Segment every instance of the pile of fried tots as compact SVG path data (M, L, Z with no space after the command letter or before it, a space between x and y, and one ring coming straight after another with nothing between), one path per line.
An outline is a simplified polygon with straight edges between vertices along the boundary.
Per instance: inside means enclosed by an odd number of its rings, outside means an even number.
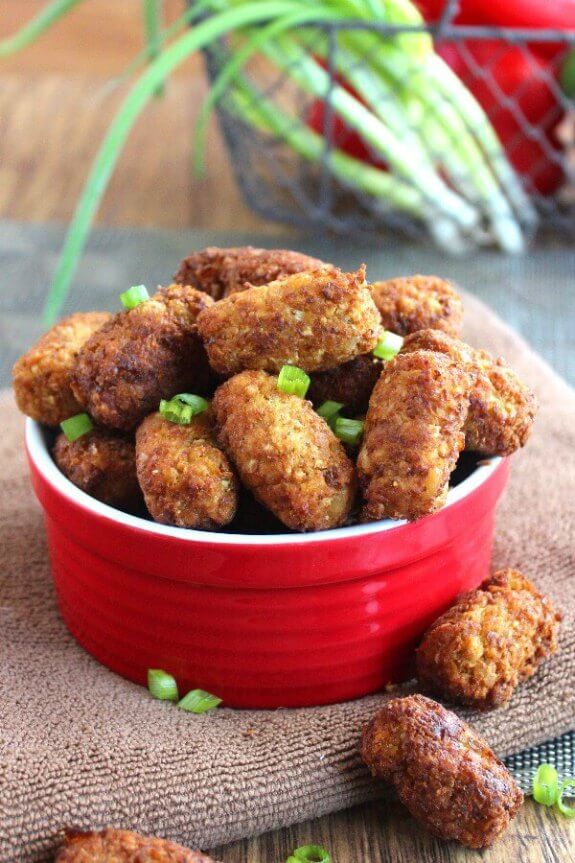
M18 405L25 414L53 428L84 410L94 426L75 440L59 433L52 454L61 471L84 492L119 509L138 513L143 495L148 514L160 523L205 530L223 529L235 519L244 489L289 530L314 531L387 518L414 520L440 509L446 501L450 477L463 448L485 455L508 455L526 443L534 419L535 401L531 392L506 363L459 340L463 303L451 283L433 276L417 276L367 283L364 266L351 274L294 251L245 248L208 248L184 258L171 284L131 308L112 315L104 312L76 313L58 323L13 366L13 381ZM180 395L205 398L206 408L185 421L173 421L159 411L160 403ZM356 446L337 435L321 406L334 405L339 415L358 422L364 431ZM278 388L278 376L285 366L297 367L310 377L307 399ZM378 358L377 346L386 333L400 346L390 359Z

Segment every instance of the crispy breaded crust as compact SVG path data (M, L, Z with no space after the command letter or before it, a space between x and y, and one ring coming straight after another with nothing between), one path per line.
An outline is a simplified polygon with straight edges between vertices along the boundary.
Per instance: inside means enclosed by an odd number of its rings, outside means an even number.
M122 430L131 430L150 412L157 409L161 398L169 398L179 392L186 391L202 394L210 388L211 375L205 354L197 333L196 320L202 310L213 304L213 300L206 294L187 286L173 285L159 289L155 295L132 310L118 313L85 343L79 354L72 380L73 393L99 425Z
M531 582L514 569L500 571L484 581L479 589L462 596L455 605L433 623L426 633L417 652L417 674L421 685L453 701L482 709L497 707L509 700L519 682L533 675L542 661L557 650L557 635L560 617L554 610L551 602L538 591Z
M443 507L447 495L449 478L464 443L463 428L469 404L469 377L465 371L448 357L429 351L419 351L411 354L399 355L386 364L372 394L366 419L363 442L357 462L360 481L365 500L362 517L367 521L389 518L414 520Z
M101 429L94 429L74 441L69 441L63 433L59 434L56 440L53 452L55 462L67 478L78 487L91 496L107 504L121 508L132 508L142 499L136 476L135 448L132 440L120 434Z
M244 247L227 248L209 247L193 253L182 260L174 277L174 282L190 285L209 294L217 300L250 287L264 285L295 273L330 266L317 259L294 251L281 249L264 249L248 246Z
M56 855L55 863L216 863L212 859L197 851L192 851L170 841L153 837L145 837L130 831L107 828L99 832L86 832L66 831L65 842Z
M371 287L372 295L381 315L384 328L400 335L406 335L422 329L433 328L447 332L456 337L460 334L463 316L463 306L460 296L450 282L435 276L415 275L408 277L402 277L373 283Z
M309 372L334 367L372 349L376 345L380 328L380 318L365 282L364 267L356 273L344 273L322 269L295 274L282 280L234 294L201 313L198 319L198 327L213 368L221 374L234 374L243 370L260 369L278 373L284 364L294 364Z
M321 372L312 373L308 397L318 408L325 400L332 400L344 404L348 412L352 414L366 414L371 394L383 368L383 362L369 353L360 356L332 369Z
M531 432L537 408L535 396L503 359L495 359L486 351L474 349L465 343L437 330L422 330L407 337L402 348L402 353L420 350L432 350L449 355L457 362L464 364L472 378L472 386L469 412L465 428L467 449L491 455L508 456L525 444Z
M238 484L235 472L226 455L216 444L211 411L194 416L188 425L173 424L156 412L145 419L136 432L136 454L137 474L147 507L154 520L161 523L206 530L218 529L232 521L237 508Z
M353 503L356 489L355 470L342 445L324 420L316 414L309 402L277 390L277 379L261 371L249 371L233 377L217 390L212 403L218 425L220 442L235 463L241 478L250 491L288 527L295 530L308 531L337 527L346 521Z
M479 735L456 715L435 702L418 694L390 700L376 715L363 730L361 756L374 775L394 785L400 799L415 818L440 838L455 840L468 847L477 849L489 847L506 828L521 806L523 795L503 764Z
M12 371L14 392L19 409L25 414L40 422L50 426L57 426L64 420L78 413L82 410L71 389L70 377L79 351L90 336L112 317L108 312L89 312L74 314L62 320L54 326L14 364Z

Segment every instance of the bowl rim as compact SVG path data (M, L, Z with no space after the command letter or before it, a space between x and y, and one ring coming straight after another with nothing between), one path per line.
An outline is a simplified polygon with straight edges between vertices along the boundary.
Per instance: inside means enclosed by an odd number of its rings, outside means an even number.
M54 461L46 443L44 426L32 419L27 417L25 428L25 443L29 458L43 478L53 489L79 508L119 525L160 537L168 537L181 541L226 546L286 546L306 544L318 544L343 539L359 538L378 533L385 534L402 528L412 523L405 520L385 520L307 533L281 534L233 534L164 525L125 513L92 497L74 485L59 469ZM446 503L441 512L468 497L489 479L504 460L498 456L486 456L473 472L457 486L449 489Z

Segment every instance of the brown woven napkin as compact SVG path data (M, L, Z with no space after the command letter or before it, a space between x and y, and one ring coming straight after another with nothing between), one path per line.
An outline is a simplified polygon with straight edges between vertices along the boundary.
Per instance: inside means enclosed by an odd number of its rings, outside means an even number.
M1 434L0 439L0 545L3 563L0 584L0 861L10 863L48 860L62 826L97 828L110 824L172 838L187 845L205 847L315 816L375 797L379 792L358 759L358 730L386 696L375 696L346 704L312 709L253 712L222 709L197 718L151 698L145 691L104 669L73 642L57 613L49 572L41 513L29 485L22 444L22 423L7 393L0 397ZM486 715L464 712L500 755L506 755L575 727L575 563L575 393L477 300L467 297L467 339L506 357L536 390L542 405L535 433L526 450L513 458L512 481L499 510L494 567L513 566L521 569L547 591L565 613L559 654L518 690L508 707Z

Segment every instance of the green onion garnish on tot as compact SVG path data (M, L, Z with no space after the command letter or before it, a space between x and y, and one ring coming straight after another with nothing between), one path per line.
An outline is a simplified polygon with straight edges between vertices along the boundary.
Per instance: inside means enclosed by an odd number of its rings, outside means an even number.
M67 439L72 442L76 440L93 429L93 424L90 416L86 413L80 413L63 421L60 426Z
M330 855L325 849L317 845L306 845L298 848L293 851L292 855L287 859L286 863L330 863Z
M384 331L372 353L377 358L383 360L391 360L402 348L404 340L401 336L389 331Z
M197 714L202 714L216 708L223 700L201 689L197 689L189 692L178 702L177 706L185 711Z
M337 417L334 426L334 433L342 442L354 446L359 445L363 432L365 423L361 420L357 420L341 417Z
M327 400L317 409L317 414L323 418L333 430L336 421L339 417L340 410L344 407L343 403Z
M186 393L181 393L168 400L161 399L159 407L159 413L166 419L173 423L186 425L191 422L192 417L202 413L208 408L209 403L204 397Z
M310 384L310 379L306 372L296 366L288 365L284 365L281 369L277 381L277 389L285 393L295 395L304 399Z
M141 303L149 299L149 293L144 285L139 285L137 286L133 286L120 295L120 300L125 309L129 311L133 309Z
M152 696L157 699L177 702L179 697L177 684L174 677L161 669L148 669L148 688Z

